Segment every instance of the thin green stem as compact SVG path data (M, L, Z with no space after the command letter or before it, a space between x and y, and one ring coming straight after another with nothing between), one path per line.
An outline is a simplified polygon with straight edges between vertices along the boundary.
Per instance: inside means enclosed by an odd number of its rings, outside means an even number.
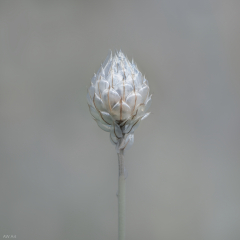
M118 185L118 240L125 240L125 213L126 209L125 198L125 188L126 184L124 170L124 160L123 151L125 150L120 150L120 152L118 155L119 172Z

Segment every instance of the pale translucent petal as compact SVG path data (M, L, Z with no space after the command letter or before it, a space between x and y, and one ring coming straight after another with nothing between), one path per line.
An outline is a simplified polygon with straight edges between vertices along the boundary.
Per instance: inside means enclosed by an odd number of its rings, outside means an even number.
M122 82L122 76L118 74L114 74L112 70L107 77L107 79L106 79L109 83L112 88L114 88L119 84Z
M107 57L106 58L102 65L104 69L105 69L109 62L110 63L111 63L112 57L112 51L110 50Z
M123 101L118 101L120 102L116 103L112 109L111 114L115 120L119 120L121 121L126 119L130 117L131 113L131 110L129 106Z
M134 84L135 86L134 81L134 77L133 79L134 75L133 74L129 74L126 79L126 84L128 84L132 86L134 89Z
M108 110L108 112L111 112L113 106L119 101L120 101L121 98L117 92L112 88L108 89L106 89L102 94L102 98L103 102L105 105L105 106Z
M105 77L106 79L109 74L110 74L112 66L112 62L108 62L110 63L107 63L106 67L104 69L105 73Z
M131 65L127 57L127 55L122 61L126 70L125 74L126 74L127 77L132 71L133 70Z
M106 124L112 125L113 124L113 120L110 114L106 112L100 112L100 115L103 120Z
M109 83L105 80L98 80L95 85L95 90L96 92L99 96L101 98L103 91L109 87Z
M106 109L102 100L101 101L101 97L100 99L96 93L95 94L93 99L94 107L99 111L106 111Z
M100 128L105 131L108 132L112 131L113 127L112 125L108 125L103 123L102 122L95 119L95 120Z
M118 142L118 140L115 136L114 134L114 138L112 135L112 131L111 130L109 137L110 135L110 142L114 145L116 145Z
M112 52L110 51L109 55L103 64L104 69L105 73L105 77L108 76L109 72L111 71L112 65Z
M98 120L104 124L111 125L113 122L112 118L108 113L104 112L100 112L98 111L94 108L90 106L90 108L89 106L90 112L93 117L94 118Z
M119 139L120 138L117 138L113 130L112 132L111 130L110 134L110 138L114 144L118 144L117 143Z
M135 82L137 82L139 84L143 84L143 77L141 73L140 72L137 74L135 74L135 79L134 77Z
M143 120L149 116L150 115L150 111L149 113L147 113L140 119Z
M146 100L145 107L144 111L146 112L149 108L151 105L152 101L151 96L152 98L152 95Z
M117 61L115 61L112 67L115 74L119 73L118 72L118 65Z
M149 86L149 82L148 81L145 77L144 75L143 83L144 83L148 86Z
M125 77L125 69L122 63L118 63L117 68L117 73L122 76L123 80Z
M117 72L123 76L124 72L124 68L120 60L119 63L117 65Z
M90 86L88 90L89 96L90 94L90 96L92 100L95 93L95 87L94 86Z
M120 123L122 124L119 124L120 127L125 126L123 125L127 125L126 124L131 118L131 116L122 122Z
M99 113L94 107L90 106L89 105L89 109L92 116L96 119L100 121L101 121L101 117Z
M132 91L134 92L130 93L126 99L126 103L128 104L131 109L132 113L136 108L142 101L142 97L139 93Z
M95 73L91 81L91 82L94 86L97 80L97 75Z
M141 120L141 117L137 118L139 119L133 120L129 123L129 124L124 127L123 132L123 133L128 134L128 133L132 133L137 129L140 124Z
M121 84L117 85L117 87L115 89L118 93L123 99L124 101L128 95L133 91L133 87L130 85L123 82Z
M149 92L149 87L145 84L143 84L142 88L138 91L139 93L142 97L143 102L145 102L148 96Z
M102 80L100 79L105 78L105 74L102 64L99 70L98 69L97 76L98 80Z
M134 75L134 80L135 90L139 90L141 87L143 82L143 78L141 73L139 71L139 73Z
M87 99L88 105L93 106L93 102L91 98L89 93L87 93Z
M136 64L135 63L133 59L132 60L132 67L135 74L138 74L139 72L139 71Z
M124 130L125 132L126 130L129 126L130 125L132 125L133 121L136 121L136 119L132 120L132 117L129 117L129 118L122 122L122 126L120 123L120 125L124 134Z
M141 119L138 119L134 125L133 125L131 130L130 133L134 133L134 132L139 126L141 122Z
M115 72L116 69L116 65L118 60L116 59L118 59L116 55L115 54L112 60L112 69L115 73L116 71Z
M111 71L107 74L109 75L106 75L106 80L109 84L111 88L112 87L113 75L113 70L109 70Z
M117 54L120 59L124 59L125 57L124 53L121 51L121 48L117 53Z
M114 127L114 133L117 138L121 138L123 135L122 136L122 131L120 127L118 126L120 125L115 124Z
M131 116L131 120L135 120L140 116L142 116L145 112L145 104L142 103L138 105L133 112Z
M133 124L127 124L121 128L124 130L122 130L124 134L129 133L131 131L132 125Z

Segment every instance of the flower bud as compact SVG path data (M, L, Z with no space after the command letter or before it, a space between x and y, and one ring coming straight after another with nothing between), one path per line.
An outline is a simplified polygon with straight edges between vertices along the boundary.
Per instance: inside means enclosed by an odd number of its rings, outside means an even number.
M98 71L91 80L91 85L88 90L87 99L90 112L92 116L97 123L99 127L105 131L110 132L110 139L113 144L116 145L116 149L118 153L121 149L125 150L130 148L134 141L134 132L142 120L151 114L147 112L151 104L151 96L149 96L149 83L138 69L134 62L130 63L127 57L120 51L113 56L111 51L110 53Z

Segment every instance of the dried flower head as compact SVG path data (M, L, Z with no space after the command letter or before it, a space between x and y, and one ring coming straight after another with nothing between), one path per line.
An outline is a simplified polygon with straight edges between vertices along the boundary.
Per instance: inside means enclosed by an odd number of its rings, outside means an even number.
M146 113L151 104L151 96L149 96L149 83L138 69L134 62L130 63L127 57L119 50L112 58L112 51L108 56L98 71L91 80L91 85L88 90L87 99L91 115L97 123L99 127L105 131L110 132L110 139L112 143L116 145L117 153L122 149L129 149L134 141L134 132L142 120L146 118L151 113Z

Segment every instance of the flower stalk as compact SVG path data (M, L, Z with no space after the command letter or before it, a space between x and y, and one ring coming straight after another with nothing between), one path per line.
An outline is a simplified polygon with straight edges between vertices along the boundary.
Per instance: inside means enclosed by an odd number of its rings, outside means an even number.
M118 154L119 175L118 180L118 240L125 240L125 221L126 205L125 200L126 186L125 173L124 158L123 153L124 155L124 150L120 150L120 151Z

